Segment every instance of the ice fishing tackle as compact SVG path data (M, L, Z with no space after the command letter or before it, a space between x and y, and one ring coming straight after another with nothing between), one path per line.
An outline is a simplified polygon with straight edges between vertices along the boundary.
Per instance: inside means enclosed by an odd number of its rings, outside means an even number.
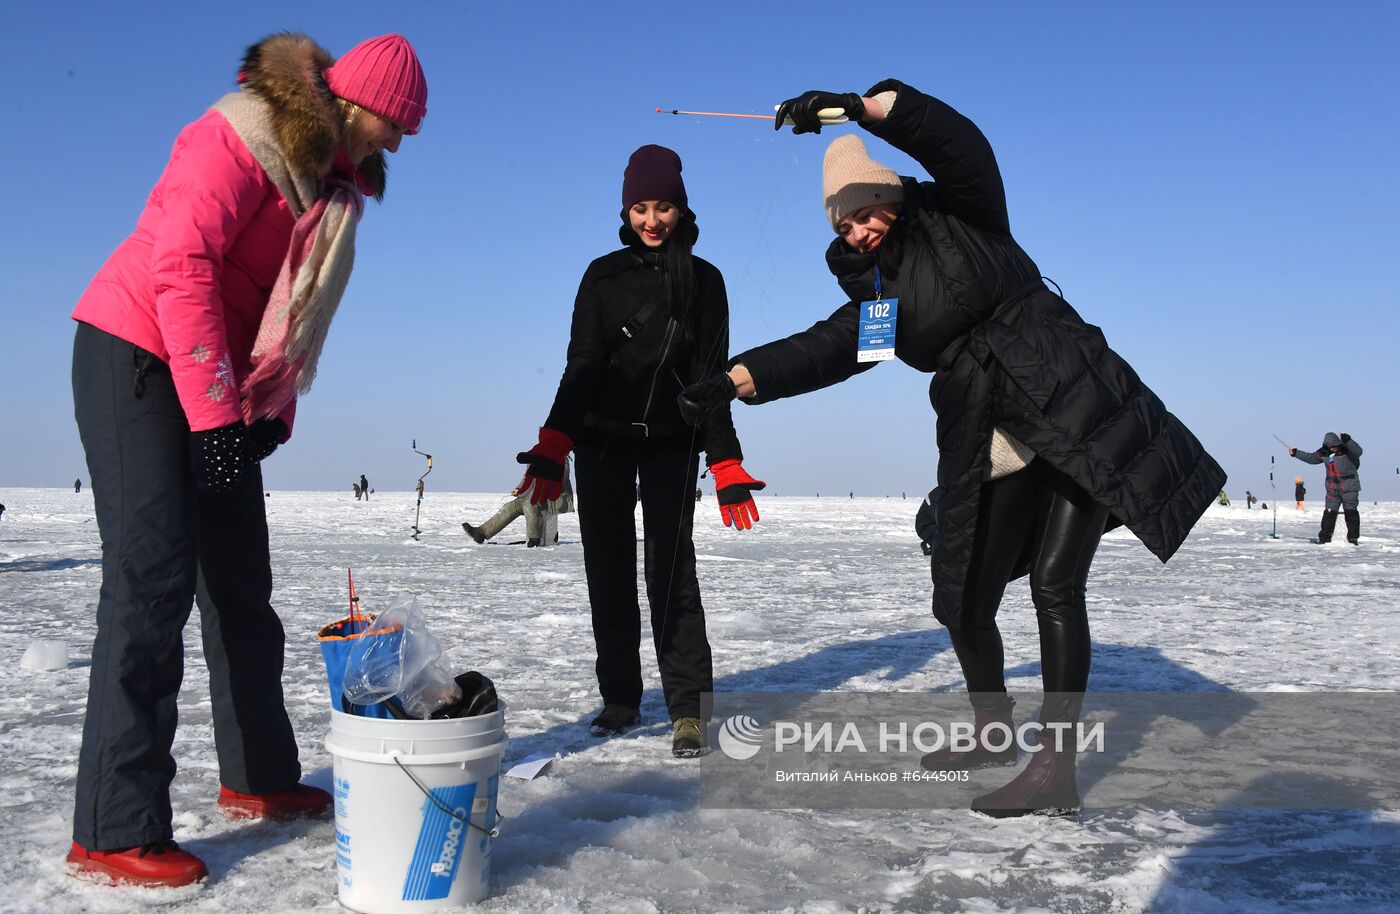
M655 113L678 115L723 117L747 119L756 119L772 123L773 116L759 114L695 111L675 109L664 110L658 106ZM824 108L819 111L818 115L823 125L835 125L847 123L849 119L841 108ZM781 126L793 126L792 118L785 118ZM780 106L775 105L773 110L777 111Z

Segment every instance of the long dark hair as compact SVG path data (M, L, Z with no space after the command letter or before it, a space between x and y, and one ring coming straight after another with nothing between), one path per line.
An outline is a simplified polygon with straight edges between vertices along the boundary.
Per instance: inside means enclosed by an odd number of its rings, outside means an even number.
M902 213L891 225L876 253L876 261L883 276L887 277L892 280L898 280L903 253L902 249L908 227Z
M623 224L618 233L624 244L644 255L654 255L658 265L668 277L667 290L669 310L687 336L692 335L686 319L697 296L697 287L692 249L698 238L698 226L695 214L687 208L670 236L659 249L649 249L632 228L627 210L621 214Z

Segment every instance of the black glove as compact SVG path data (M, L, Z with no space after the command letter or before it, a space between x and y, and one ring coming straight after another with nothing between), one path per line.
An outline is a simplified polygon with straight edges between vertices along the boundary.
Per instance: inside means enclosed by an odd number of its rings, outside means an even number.
M1340 438L1343 443L1347 443L1351 441L1351 436L1347 433L1341 433Z
M241 420L222 427L192 433L190 438L191 458L191 467L198 491L202 494L224 494L234 490L241 481L244 467L247 463L250 446L247 429Z
M718 372L685 387L678 395L677 400L682 417L690 424L696 424L711 412L728 404L738 396L735 384L726 372Z
M280 418L258 419L247 430L247 455L250 462L260 462L272 454L289 433L286 424Z
M775 130L780 130L788 117L793 121L793 134L820 133L822 125L818 112L823 109L840 108L850 120L857 121L865 112L864 101L858 93L836 93L813 90L785 101L779 107L775 116Z

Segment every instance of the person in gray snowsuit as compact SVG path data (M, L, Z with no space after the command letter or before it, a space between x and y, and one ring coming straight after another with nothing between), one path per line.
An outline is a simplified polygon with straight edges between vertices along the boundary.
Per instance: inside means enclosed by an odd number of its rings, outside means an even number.
M526 518L526 547L550 546L558 541L558 515L575 511L574 498L567 465L562 480L562 491L558 498L538 504L531 504L531 494L528 490L506 502L493 516L478 527L466 522L462 524L463 529L477 543L483 543L497 535L522 515Z
M1338 434L1327 432L1320 448L1310 453L1294 448L1289 449L1290 456L1309 464L1326 464L1325 491L1325 507L1316 543L1328 543L1333 537L1339 507L1344 511L1348 543L1359 545L1360 527L1358 504L1361 487L1357 472L1363 448L1346 433Z

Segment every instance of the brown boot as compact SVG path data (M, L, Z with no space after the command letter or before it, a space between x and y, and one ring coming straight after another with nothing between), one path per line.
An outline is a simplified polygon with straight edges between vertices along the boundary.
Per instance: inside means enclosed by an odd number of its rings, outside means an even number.
M1007 695L1003 704L992 710L986 710L974 707L974 746L969 750L956 750L947 747L925 754L920 761L922 768L932 771L969 770L1013 764L1017 758L1017 752L1012 714L1014 699ZM997 745L1007 744L1003 749L992 750L986 746L986 727L994 724L1003 724L1006 728L1005 732L998 727L990 734L991 742Z
M1066 745L1063 751L1055 752L1055 732L1046 730L1041 732L1037 740L1037 747L1025 769L1004 786L974 799L971 805L973 811L997 818L1021 816L1032 814L1076 816L1081 805L1075 775L1076 753L1071 745ZM1063 738L1066 742L1073 737L1066 732Z

